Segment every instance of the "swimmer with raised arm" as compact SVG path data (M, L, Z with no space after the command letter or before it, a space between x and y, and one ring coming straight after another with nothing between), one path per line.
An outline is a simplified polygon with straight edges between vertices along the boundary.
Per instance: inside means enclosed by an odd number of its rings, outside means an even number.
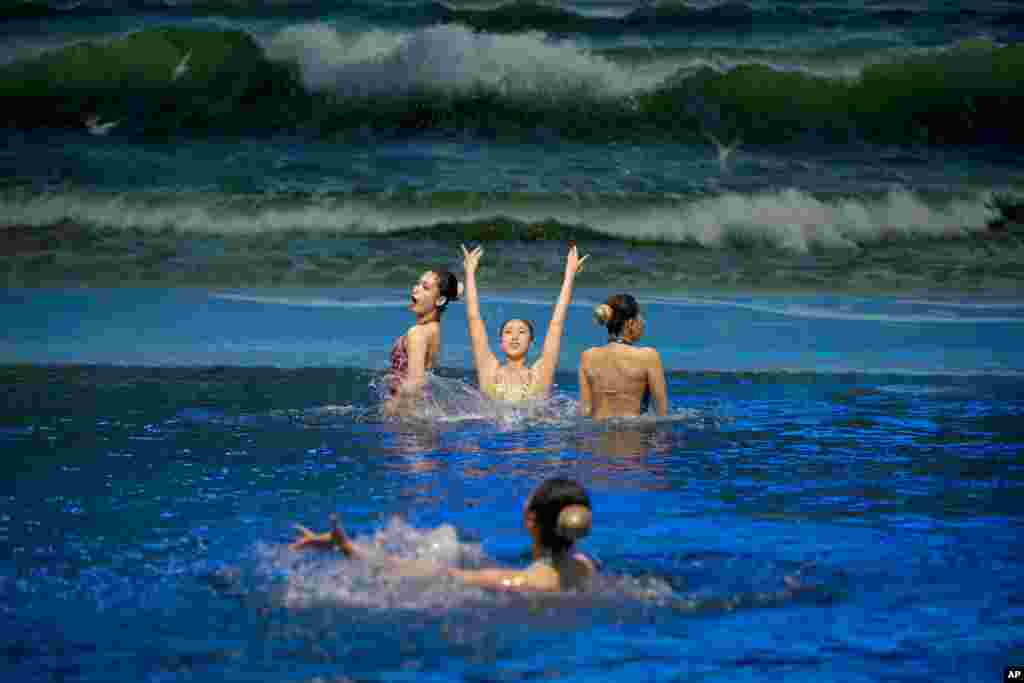
M588 349L581 356L579 371L580 397L580 414L596 419L640 416L648 397L653 398L656 415L663 416L667 414L668 405L666 382L660 354L654 348L635 346L646 329L637 301L627 293L610 296L606 302L595 308L595 320L606 327L608 332L608 344Z
M590 499L586 491L576 482L561 477L545 480L530 496L524 508L524 525L532 539L533 562L524 569L496 568L469 570L440 566L425 561L385 555L352 541L334 519L333 530L319 534L297 524L300 537L288 547L293 550L312 548L335 549L350 558L371 562L376 561L397 574L408 576L450 576L468 584L488 589L533 592L553 592L585 588L592 577L598 573L597 562L574 549L575 542L590 532L592 515Z
M414 314L416 322L407 332L396 340L391 350L390 361L389 397L384 403L384 411L386 415L407 414L413 412L417 401L422 397L427 374L434 366L441 349L441 332L440 321L447 304L458 299L462 288L456 277L444 267L424 272L412 288L410 310Z
M582 268L587 256L580 257L574 244L569 249L562 286L552 314L540 358L530 365L526 362L527 353L534 337L533 325L525 319L510 319L500 327L500 346L507 359L503 365L490 349L486 328L480 313L476 279L476 273L483 250L479 246L470 251L462 246L466 284L467 318L480 390L491 399L512 402L544 398L549 395L559 360L560 346L567 312L572 296L575 276Z

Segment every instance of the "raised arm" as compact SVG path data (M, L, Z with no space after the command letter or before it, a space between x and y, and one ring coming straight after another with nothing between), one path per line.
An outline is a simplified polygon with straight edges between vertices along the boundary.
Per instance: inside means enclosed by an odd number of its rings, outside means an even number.
M476 273L483 250L479 246L470 251L462 244L461 249L463 254L466 285L465 291L466 297L468 327L471 340L475 366L477 371L478 384L481 389L493 380L494 375L499 365L499 361L490 349L486 328L480 313L478 292L476 280Z
M668 408L667 385L660 354L654 349L650 349L653 356L647 370L647 378L652 397L654 401L656 414L660 416L667 416Z
M579 257L577 247L573 244L569 250L566 260L566 266L562 286L554 308L545 338L542 355L535 365L540 372L540 389L542 393L547 394L552 386L559 359L561 341L568 309L571 301L575 276L581 269L588 256Z

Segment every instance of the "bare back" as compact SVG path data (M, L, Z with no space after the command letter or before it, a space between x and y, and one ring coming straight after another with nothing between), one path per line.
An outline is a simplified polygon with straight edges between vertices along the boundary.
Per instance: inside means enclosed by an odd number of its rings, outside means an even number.
M641 415L645 395L650 392L658 415L667 414L667 396L665 379L660 356L655 349L647 347L635 347L621 343L611 342L605 346L589 349L582 354L580 366L581 412L595 419L607 419L613 417L633 417Z

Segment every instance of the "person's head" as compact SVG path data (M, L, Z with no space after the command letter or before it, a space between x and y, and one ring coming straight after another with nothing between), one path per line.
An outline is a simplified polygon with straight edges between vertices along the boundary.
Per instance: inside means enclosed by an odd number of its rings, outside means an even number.
M575 541L589 533L591 525L591 505L589 497L585 489L577 483L568 479L557 477L546 480L535 489L528 499L525 506L525 525L539 544L553 554L560 554L569 549Z
M413 287L411 297L410 309L418 316L429 316L435 312L438 319L450 301L458 300L463 286L453 274L445 268L437 268L423 273Z
M509 359L518 359L525 356L534 338L534 330L532 324L524 319L513 318L503 323L500 329L500 347Z
M597 323L603 325L607 328L609 335L616 336L621 336L631 341L635 341L643 335L644 324L637 301L630 294L618 294L609 297L605 303L601 304L594 309L594 315Z

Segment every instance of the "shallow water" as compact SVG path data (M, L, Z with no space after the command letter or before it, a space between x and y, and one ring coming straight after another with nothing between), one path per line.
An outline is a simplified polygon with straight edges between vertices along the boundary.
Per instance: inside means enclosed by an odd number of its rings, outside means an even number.
M671 418L597 424L574 417L576 347L587 330L571 320L554 402L539 414L495 409L474 398L464 328L456 307L445 322L445 357L435 388L445 419L380 420L373 385L382 374L377 350L407 315L399 306L342 310L345 321L358 314L363 334L346 336L353 356L374 362L334 363L316 350L339 309L307 303L336 300L337 292L307 294L306 305L268 303L265 292L204 293L194 290L56 291L4 301L4 319L16 321L3 346L5 366L0 438L7 456L0 499L0 600L8 676L18 680L476 681L544 677L559 680L851 680L943 678L988 682L1024 654L1020 497L1024 484L1019 306L1011 301L806 300L790 313L773 297L720 297L700 315L729 321L729 339L769 350L807 335L814 343L792 345L788 369L777 368L778 352L725 366L725 354L669 303L650 304L651 343L665 348L671 396ZM395 581L352 562L285 551L293 522L321 528L335 511L354 535L400 553L471 564L528 562L520 505L534 485L555 473L579 478L594 496L595 528L581 546L604 562L603 578L592 593L552 597L496 595L443 582ZM949 349L951 371L900 368L914 343ZM264 326L259 352L226 366L218 338L253 336L256 319ZM942 320L903 327L908 305L943 311ZM691 335L697 345L689 356L674 350L670 339ZM839 371L813 367L830 353L851 365ZM876 346L858 353L850 331Z

